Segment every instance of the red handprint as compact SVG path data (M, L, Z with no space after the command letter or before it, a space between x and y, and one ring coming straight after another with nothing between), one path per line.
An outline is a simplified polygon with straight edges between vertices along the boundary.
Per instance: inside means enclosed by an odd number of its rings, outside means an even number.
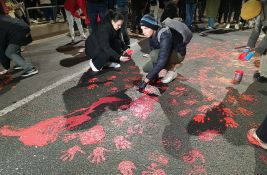
M226 128L227 127L235 128L239 126L239 124L234 121L233 118L229 117L226 117L224 118L226 123L225 124Z
M223 112L222 110L222 114L228 117L232 117L236 114L229 108L222 108Z
M63 155L59 158L63 161L69 161L73 160L74 157L77 152L79 152L83 154L85 154L85 152L81 150L81 149L80 147L76 145L76 146L73 147L68 149L69 150L63 151Z
M246 117L252 116L253 114L254 113L244 108L240 107L239 106L237 110L242 114L240 115L242 115Z
M166 172L165 174L164 170L158 168L158 165L156 163L152 163L149 167L147 167L148 170L146 171L142 171L141 175L166 175Z
M126 116L122 116L120 117L115 118L112 122L115 126L121 126L124 122L125 121L129 118Z
M118 136L114 138L114 141L117 149L130 149L132 144L132 143L127 140L124 136Z
M204 123L205 115L203 114L199 114L193 117L193 119L194 121L200 123Z
M202 153L198 150L196 149L194 149L185 154L181 157L184 162L189 163L191 164L195 162L198 157L202 162L203 163L205 163L205 158Z
M96 148L95 148L88 158L88 160L92 163L98 164L104 162L106 159L104 154L106 153L104 152L110 152L110 150L108 150L102 147L98 147Z
M118 170L120 171L122 175L131 175L135 174L133 172L136 168L136 167L133 162L129 161L122 161L118 166Z
M130 134L142 134L144 129L143 128L141 124L138 124L134 126L130 126L127 131L129 135Z

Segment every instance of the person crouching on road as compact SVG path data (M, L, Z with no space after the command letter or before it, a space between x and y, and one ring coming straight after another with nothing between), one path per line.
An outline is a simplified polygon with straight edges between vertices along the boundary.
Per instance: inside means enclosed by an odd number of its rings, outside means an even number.
M21 52L21 46L24 46L32 42L32 39L30 31L30 27L24 21L17 19L11 17L5 13L4 8L1 4L0 6L0 32L2 37L0 38L4 40L5 41L0 41L1 45L0 46L3 51L4 49L5 56L10 59L14 61L17 65L24 69L24 73L20 76L25 77L27 77L38 73L38 70L31 64L26 62L24 58L22 56L20 52Z
M124 21L123 15L117 12L110 10L108 16L108 20L100 25L97 31L93 31L93 32L87 39L85 45L86 49L85 51L87 56L90 60L89 63L92 71L97 72L101 70L105 66L116 68L120 68L120 62L125 62L130 60L130 56L124 56L127 52L128 46L122 41L121 37L121 28Z
M183 43L183 36L175 30L168 27L167 26L163 27L159 26L155 18L149 15L146 15L142 17L140 24L141 24L141 28L145 37L149 38L151 48L153 49L150 53L151 60L143 67L144 72L147 72L146 78L139 84L139 91L143 91L148 83L152 81L157 79L162 72L164 72L164 68L167 71L161 80L162 83L169 83L175 79L177 75L177 69L181 64L185 57L186 53L186 44Z

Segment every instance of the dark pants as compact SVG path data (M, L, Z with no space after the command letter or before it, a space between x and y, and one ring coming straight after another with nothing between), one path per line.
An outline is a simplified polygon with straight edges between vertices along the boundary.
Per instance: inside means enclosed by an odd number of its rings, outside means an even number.
M100 23L101 22L105 21L105 17L108 10L108 8L107 4L99 4L91 3L87 3L87 13L90 20L90 23L92 31L93 32L97 30L98 24L97 19L99 14L100 19Z
M224 23L228 22L227 21L229 10L230 0L221 0L221 2L219 10L218 22L221 23L222 16L224 19Z
M234 12L234 16L233 20L237 23L239 23L239 21L241 10L242 4L242 0L231 0L230 3L228 18L228 23L232 22L231 21L231 17L233 12Z
M143 32L141 30L140 23L142 16L142 10L140 9L132 9L131 20L131 30L135 31L136 30L136 26L138 26L138 28L139 32Z
M260 140L261 140L266 143L267 143L267 115L264 120L256 131L256 133Z
M51 20L55 20L55 16L54 13L53 8L44 8L40 10L44 13L44 16L46 20L47 21ZM53 4L41 4L43 5L39 5L42 6L50 6Z
M93 58L92 59L93 65L99 70L100 70L109 62L117 62L119 61L112 57L110 57L103 51L104 52L100 52L96 55L91 57L89 52L89 57ZM121 55L123 51L121 45L121 41L119 39L115 39L117 40L114 40L111 44L112 49L116 52Z
M193 21L193 17L196 7L197 4L195 3L191 4L186 4L186 19L185 24L189 27L191 26Z
M124 21L123 25L121 29L122 33L122 38L124 42L126 45L130 45L130 41L127 31L128 15L128 6L117 6L116 9L117 12L121 13L124 17Z

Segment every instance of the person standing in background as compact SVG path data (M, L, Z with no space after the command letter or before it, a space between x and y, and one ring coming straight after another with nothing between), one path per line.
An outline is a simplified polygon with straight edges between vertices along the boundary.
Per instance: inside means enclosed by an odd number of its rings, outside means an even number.
M186 3L186 17L185 24L190 28L192 27L193 17L194 13L196 9L197 4L197 0L187 0L185 1Z
M215 26L215 22L217 21L215 21L218 14L220 4L221 0L207 0L206 2L205 13L207 18L208 16L208 24L207 28L209 29L213 29Z

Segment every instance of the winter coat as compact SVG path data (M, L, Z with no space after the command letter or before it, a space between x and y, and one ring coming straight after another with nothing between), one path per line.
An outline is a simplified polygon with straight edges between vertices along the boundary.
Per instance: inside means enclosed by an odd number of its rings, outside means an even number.
M13 44L21 46L26 45L32 42L32 38L30 33L30 29L29 25L24 22L24 21L13 18L7 15L0 15L0 31L1 35L5 36L6 42L9 44Z
M116 31L113 27L111 23L111 22L108 21L100 25L98 30L92 33L87 39L85 45L86 49L85 51L87 56L88 56L91 58L93 58L100 53L103 52L109 57L115 58L114 59L118 62L121 55L120 55L115 51L112 49L111 44L112 44L114 40L120 40L121 42L122 49L125 50L128 48L121 39L120 35L121 33L121 31L120 30Z
M80 8L81 9L83 14L85 17L85 24L88 25L89 23L89 18L87 14L86 3L86 1L84 0L66 0L64 4L64 8L67 10L71 12L72 16L77 17L75 18L80 18L80 14L77 12Z
M91 4L89 3L98 4L108 4L108 0L87 0L87 3Z
M186 44L183 43L183 36L174 30L168 27L164 27L159 29L158 30L155 35L153 35L150 39L150 45L152 49L159 49L159 55L157 61L153 66L153 68L148 74L146 77L150 80L153 80L158 74L166 65L169 57L170 56L172 51L174 50L184 56L185 56L186 52Z
M262 10L261 14L257 17L256 22L255 28L253 29L248 41L247 46L251 47L249 48L254 48L261 32L263 27L266 28L267 26L267 0L261 0L262 2ZM267 49L267 40L266 35L263 39L255 49L255 51L261 54L263 54Z
M217 17L219 9L220 3L221 0L207 0L206 2L205 13L207 17Z

